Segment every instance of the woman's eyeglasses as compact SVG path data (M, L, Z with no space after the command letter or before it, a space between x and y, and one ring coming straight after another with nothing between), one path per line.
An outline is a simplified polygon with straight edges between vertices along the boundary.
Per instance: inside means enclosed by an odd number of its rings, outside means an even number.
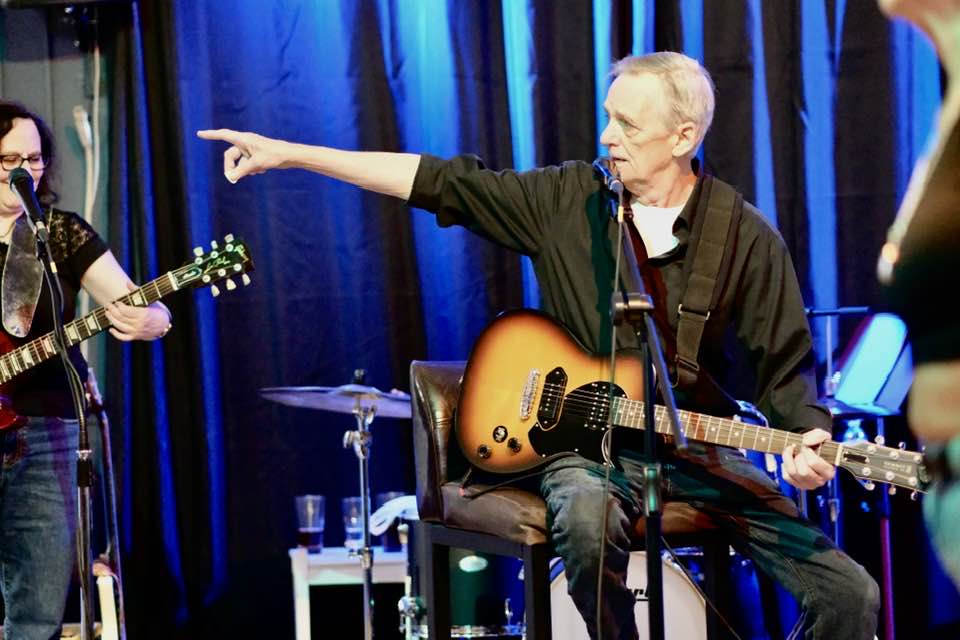
M22 156L18 154L8 154L4 155L0 155L0 166L7 171L11 171L22 166L26 161L31 169L39 170L45 168L45 161L42 154L32 154L28 156Z

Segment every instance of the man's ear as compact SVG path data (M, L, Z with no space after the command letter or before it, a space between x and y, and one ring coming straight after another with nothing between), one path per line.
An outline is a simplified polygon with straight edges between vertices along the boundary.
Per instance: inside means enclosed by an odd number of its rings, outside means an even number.
M680 124L675 132L676 140L673 150L673 156L678 158L687 156L691 154L695 148L697 137L697 129L694 123L688 121Z

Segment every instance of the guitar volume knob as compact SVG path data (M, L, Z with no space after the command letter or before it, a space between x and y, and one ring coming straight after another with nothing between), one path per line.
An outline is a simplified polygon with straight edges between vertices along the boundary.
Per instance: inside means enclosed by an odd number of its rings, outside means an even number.
M489 446L485 444L482 444L477 447L477 453L478 457L485 460L489 458L492 452Z
M518 453L521 450L522 446L518 439L515 437L511 437L507 442L507 446L510 451L514 453Z

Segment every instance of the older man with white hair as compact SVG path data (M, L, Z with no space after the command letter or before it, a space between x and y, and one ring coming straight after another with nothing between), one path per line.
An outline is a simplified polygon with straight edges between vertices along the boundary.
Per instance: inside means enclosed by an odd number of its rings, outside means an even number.
M676 384L680 408L726 416L738 410L732 396L754 401L776 427L802 433L802 445L783 451L783 476L797 488L817 488L833 477L835 470L815 450L829 435L832 417L816 403L811 339L795 274L782 238L760 213L723 182L697 171L693 159L712 121L714 99L711 78L699 63L679 53L662 52L618 61L604 105L609 121L600 139L609 151L609 165L629 191L632 216L630 229ZM473 155L444 160L428 155L356 152L295 144L231 130L199 131L200 138L229 142L224 158L224 174L231 181L275 168L300 167L408 201L411 205L435 212L440 226L463 225L493 241L531 257L540 287L543 310L564 323L590 352L608 355L613 337L608 310L615 282L616 226L609 214L610 193L589 163L575 161L524 172L490 171ZM683 501L709 513L739 549L796 597L804 610L796 631L808 638L874 638L880 597L874 580L806 518L767 475L735 449L693 442L683 454L663 446L665 499ZM573 455L547 463L539 476L552 542L564 561L569 590L592 635L611 639L636 638L635 595L624 583L635 522L642 514L642 461L634 435L617 433L610 484L602 463ZM696 318L679 312L703 236L717 240L715 220L726 221L724 264L699 344L677 343L678 330ZM619 348L636 348L636 337L625 327L615 330ZM602 607L597 607L597 584L602 575Z

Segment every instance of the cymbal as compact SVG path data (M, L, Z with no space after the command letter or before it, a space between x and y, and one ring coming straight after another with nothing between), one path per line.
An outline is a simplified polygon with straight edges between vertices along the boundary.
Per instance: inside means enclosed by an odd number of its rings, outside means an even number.
M384 392L372 387L355 384L349 384L336 387L312 386L260 388L260 393L267 400L290 406L352 414L357 406L364 409L373 408L376 416L399 418L411 418L411 407L409 394L396 390Z

